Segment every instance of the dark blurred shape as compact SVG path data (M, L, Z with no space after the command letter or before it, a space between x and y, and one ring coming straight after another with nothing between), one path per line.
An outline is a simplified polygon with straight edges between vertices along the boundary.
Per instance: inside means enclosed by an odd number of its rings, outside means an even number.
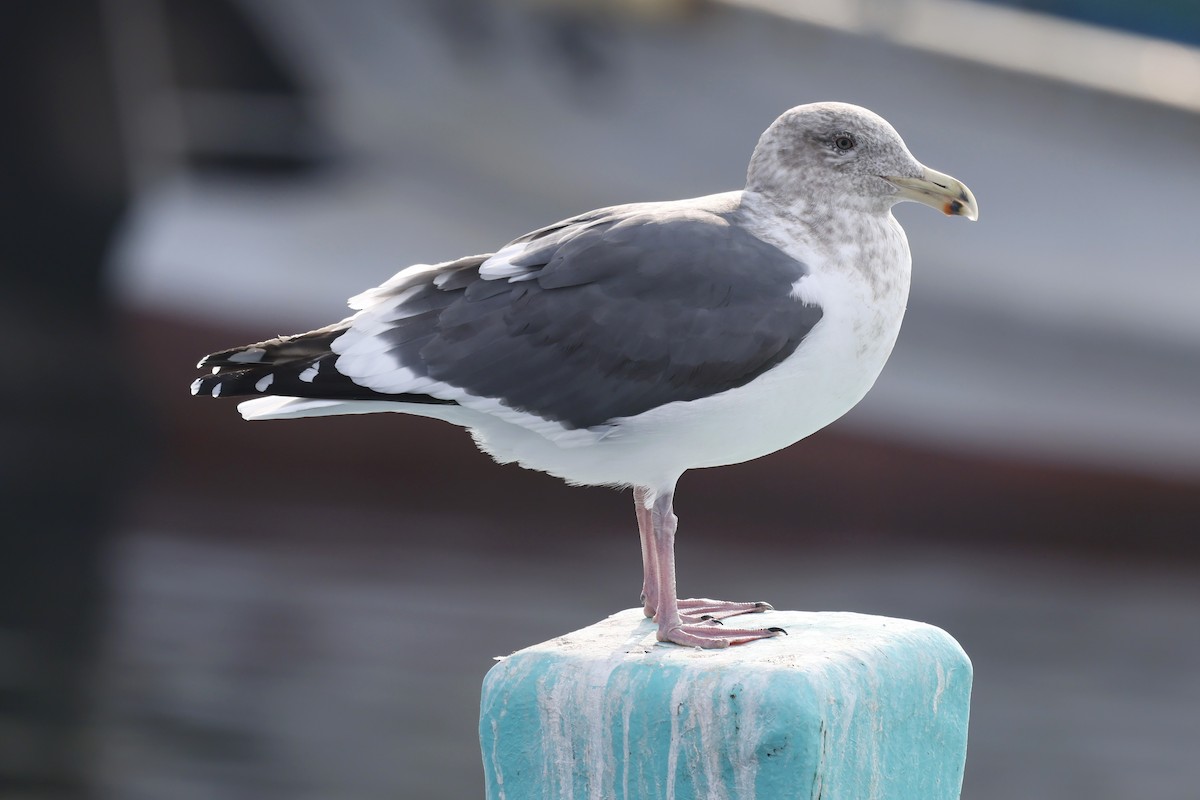
M149 451L148 415L131 391L119 356L123 346L105 292L103 271L111 236L126 206L129 186L121 112L128 109L114 87L113 48L132 44L111 38L115 26L144 10L164 10L180 46L174 48L179 85L194 89L193 103L231 107L222 124L190 132L191 151L175 154L209 166L254 173L304 170L316 162L317 144L289 81L227 2L107 3L80 0L8 0L0 6L0 114L0 213L6 224L0 242L0 316L9 345L0 381L0 506L4 514L0 556L0 787L29 799L89 796L88 728L98 635L105 614L104 557L119 509ZM257 130L259 137L232 147L222 131ZM261 104L238 102L239 89L266 95ZM246 109L268 125L246 126Z
M186 163L199 170L238 172L244 177L283 177L305 174L326 162L330 151L306 105L306 100L295 79L274 56L256 28L250 25L235 5L225 0L175 0L161 5L170 47L174 85L178 89L186 142Z
M0 506L5 514L0 552L0 723L6 737L0 752L0 782L21 797L52 798L86 796L86 724L98 626L103 613L101 567L113 512L146 440L117 367L115 326L103 298L101 271L109 237L125 205L126 190L99 5L77 0L12 0L0 6L0 170L0 213L5 221L5 235L0 238L0 315L9 345L1 380Z
M477 62L481 55L490 51L496 39L498 22L494 5L486 0L425 0L425 11L453 49L457 57Z
M581 107L605 100L604 92L614 91L620 61L610 41L620 34L621 24L631 24L627 11L611 4L530 2L531 11L525 21L532 39L532 52L543 62L545 78L564 82L567 91L565 96ZM502 50L507 46L531 47L529 43L520 43L515 31L507 30L500 6L487 0L425 0L425 11L459 61L476 65L496 65L512 61Z
M274 57L255 28L247 24L241 13L228 0L172 0L162 5L167 32L170 40L173 72L176 84L183 90L218 90L254 93L276 93L293 94L298 90L295 81Z
M283 66L237 5L226 0L124 0L106 5L107 33L110 38L115 81L129 150L143 159L167 161L171 169L232 173L253 178L297 176L327 162L329 148L293 75ZM146 170L133 163L134 172L145 178Z

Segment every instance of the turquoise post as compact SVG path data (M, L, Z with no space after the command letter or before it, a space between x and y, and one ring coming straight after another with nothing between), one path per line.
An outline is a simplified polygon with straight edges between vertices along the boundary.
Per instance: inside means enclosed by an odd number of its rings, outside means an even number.
M936 627L912 621L848 613L773 612L739 619L786 628L789 635L717 651L657 644L653 626L637 608L502 659L486 675L482 692L480 732L487 800L958 800L965 759L972 670L969 659L953 638Z

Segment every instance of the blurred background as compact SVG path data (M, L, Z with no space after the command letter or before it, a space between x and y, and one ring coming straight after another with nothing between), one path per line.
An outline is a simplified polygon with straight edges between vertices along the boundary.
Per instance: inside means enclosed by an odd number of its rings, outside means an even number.
M422 419L340 418L246 425L230 403L190 398L195 360L212 350L317 326L344 316L343 300L409 264L489 251L531 228L604 204L691 196L740 187L756 137L786 107L836 98L868 106L892 121L919 159L970 184L983 208L978 225L900 206L916 262L909 316L892 360L870 397L842 421L798 446L750 464L685 475L678 494L681 593L768 600L781 607L856 611L928 620L955 635L975 661L976 681L964 798L1195 798L1200 779L1200 581L1200 236L1195 195L1200 168L1200 5L1178 1L754 0L5 0L0 6L0 324L7 330L0 425L0 796L18 798L464 798L482 793L476 726L479 683L494 658L637 604L641 572L631 498L489 463L460 431Z

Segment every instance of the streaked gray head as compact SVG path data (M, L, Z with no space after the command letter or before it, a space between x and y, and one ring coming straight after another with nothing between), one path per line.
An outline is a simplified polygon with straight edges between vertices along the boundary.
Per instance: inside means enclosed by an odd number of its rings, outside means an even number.
M926 167L914 158L897 132L885 119L862 107L838 102L825 102L798 106L785 112L762 135L750 161L746 188L789 206L799 201L820 204L831 203L849 209L882 213L901 200L916 200L950 214L976 219L979 212L973 195L960 181Z

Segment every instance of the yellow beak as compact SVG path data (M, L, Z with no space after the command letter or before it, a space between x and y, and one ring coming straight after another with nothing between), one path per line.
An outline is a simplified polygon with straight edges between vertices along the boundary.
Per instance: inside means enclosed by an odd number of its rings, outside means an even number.
M973 221L978 220L978 204L973 194L967 186L953 177L925 167L922 176L916 177L880 176L897 188L902 198L919 202L939 210L948 215L959 215Z

